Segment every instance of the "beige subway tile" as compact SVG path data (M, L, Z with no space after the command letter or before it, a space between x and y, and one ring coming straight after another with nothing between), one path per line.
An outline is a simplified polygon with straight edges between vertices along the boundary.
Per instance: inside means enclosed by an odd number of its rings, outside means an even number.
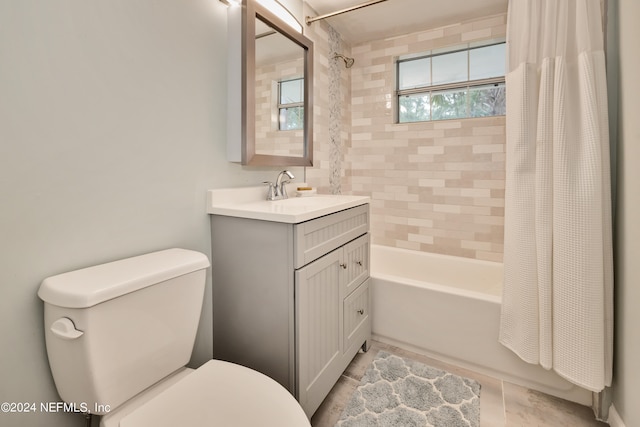
M465 249L455 246L445 246L442 242L436 241L434 247L438 249L433 252L454 256L473 258L475 255L475 251L469 249Z
M415 194L402 193L398 193L397 195L396 193L396 200L399 200L409 202L415 202L419 201L419 195Z
M438 170L433 171L429 171L429 175L435 178L443 179L447 180L446 182L446 186L450 186L455 180L459 180L462 178L462 174L460 171Z
M495 252L503 253L504 249L504 245L503 241L499 242L492 242L492 251Z
M498 244L503 244L504 235L504 231L503 227L492 226L489 231L480 233L476 233L475 240L478 241L484 241L493 243Z
M505 126L477 126L472 128L472 135L476 136L497 135L505 135Z
M490 261L503 263L503 252L498 252L476 251L475 257L476 259Z
M461 121L455 120L441 120L443 121L438 121L434 122L434 129L455 129L463 127Z
M420 41L432 40L444 37L444 29L440 28L441 29L438 29L422 32L418 34L417 40Z
M429 219L417 218L408 217L408 225L413 226L422 227L426 227L430 228L433 227L433 220Z
M392 193L376 191L372 192L371 197L376 199L377 200L395 200L395 195Z
M370 118L361 118L357 119L353 119L352 121L352 124L354 127L359 126L370 126L372 123L372 119Z
M445 164L445 170L452 171L450 170L465 171L469 171L473 170L477 166L473 164L475 163L469 162L458 162L454 163L449 163Z
M460 195L464 197L483 198L490 198L491 194L491 193L490 189L474 188L464 188L460 189Z
M371 140L371 133L368 133L364 132L362 133L353 133L352 136L352 140Z
M443 179L432 179L427 178L423 179L419 179L419 185L422 187L444 187L445 185L445 180Z
M444 27L443 30L444 34L443 35L442 39L452 35L458 35L462 33L463 31L463 27L462 23L456 23L458 24L454 24Z
M413 234L409 233L408 238L409 242L416 242L428 244L433 244L434 242L434 237L420 234Z
M475 221L479 224L484 224L496 226L504 226L504 218L502 217L496 216L492 216L489 214L485 214L487 215L478 215L475 219Z
M506 153L504 152L501 152L497 153L492 153L492 157L491 158L492 162L497 163L504 163L506 160Z
M421 246L419 242L411 242L402 240L398 240L394 246L400 248L404 249L417 250L415 251L421 250Z
M442 129L435 129L428 128L424 129L415 131L415 135L411 135L408 137L413 137L421 139L425 139L442 138L446 135L444 135L444 130Z
M450 213L460 213L461 211L461 206L457 205L436 204L433 206L433 210L437 212Z
M473 153L503 153L505 148L503 144L476 144L478 145L473 145L472 148ZM492 159L493 161L493 156Z
M408 163L406 165L404 164L397 164L397 167L401 167L410 168L414 164L430 163L434 161L434 156L432 155L423 155L419 154L415 155L411 154L407 154Z
M451 145L462 145L466 144L466 143L461 136L450 136L452 135L444 136L444 135L441 137L434 137L433 142L434 145L450 146Z
M479 224L483 224L483 221L478 220L478 218L491 218L491 207L483 206L470 206L461 206L461 214L469 214L474 215L474 222Z
M405 44L401 44L403 45L400 45L389 47L384 50L384 56L394 56L403 55L409 53L409 49L407 45Z
M503 25L492 27L492 37L504 37L506 34L506 29L507 27L505 23L504 25Z
M445 150L445 146L421 146L419 147L418 148L418 153L421 154L444 154Z
M500 207L504 207L504 199L487 197L478 197L474 198L474 204L477 206Z
M450 205L456 205L460 207L460 213L462 213L462 209L466 206L474 206L474 198L462 196L444 196L444 199L440 199L438 202L443 204Z
M404 34L387 38L392 41L396 46L404 45L408 45L410 47L418 41L419 32L415 33Z
M474 180L474 187L478 188L499 189L504 190L505 186L505 182L506 181L502 180L479 179Z
M368 80L370 81L365 80L364 82L363 80L363 86L365 89L382 88L386 87L386 82L383 80Z
M386 215L385 217L384 215L384 222L387 224L394 224L407 225L408 221L409 220L405 217L395 216L390 215Z
M467 249L471 249L485 251L490 251L491 249L491 243L487 242L481 242L465 240L461 240L461 247Z
M390 132L397 132L397 136L395 137L400 137L404 134L409 132L409 126L406 124L387 123L389 124L385 124L385 131Z
M449 186L444 186L446 187L434 187L433 190L433 194L437 196L452 196L457 197L461 196L461 188L453 187ZM446 181L445 184L446 185Z
M431 233L436 237L443 239L448 239L458 241L457 245L459 246L462 240L474 240L474 231L470 230L465 230L463 227L464 223L460 222L450 221L446 221L448 222L437 223L436 227L433 228Z
M461 37L462 41L469 41L485 39L492 37L492 31L490 27L485 29L475 30L467 32L462 32Z
M503 199L505 198L505 190L503 189L491 189L491 196L492 198Z
M386 185L384 186L384 190L385 192L398 193L407 193L408 191L407 187L402 185Z
M387 64L379 64L375 65L371 65L363 68L363 74L369 74L384 73L388 71L388 69Z

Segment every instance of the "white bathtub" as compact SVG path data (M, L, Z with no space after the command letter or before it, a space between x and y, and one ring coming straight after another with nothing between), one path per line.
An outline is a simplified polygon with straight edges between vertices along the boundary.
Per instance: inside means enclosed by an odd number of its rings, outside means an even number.
M585 405L591 405L592 399L591 393L566 381L554 373L524 362L498 342L498 338L502 285L502 264L492 262L413 251L377 245L371 245L372 328L373 338L379 341L398 346L448 362Z

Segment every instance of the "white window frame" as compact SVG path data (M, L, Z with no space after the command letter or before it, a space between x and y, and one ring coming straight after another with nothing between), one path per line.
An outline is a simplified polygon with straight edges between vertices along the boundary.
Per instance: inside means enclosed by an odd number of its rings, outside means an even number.
M304 114L304 95L302 101L298 102L290 103L281 103L282 96L281 95L281 91L282 83L286 82L299 80L304 82L304 77L295 77L282 80L277 82L277 106L276 104L277 112L277 129L284 132L289 131L296 131L304 129L304 120L300 128L286 129L282 129L282 123L280 119L281 110L286 109L298 107L302 108Z
M433 109L430 105L429 112L429 119L417 121L400 121L400 100L402 96L413 95L429 95L430 103L434 94L452 91L459 89L468 91L479 87L492 85L497 87L501 86L506 87L504 75L490 78L471 80L468 79L471 71L470 66L469 55L472 50L506 43L504 39L498 39L446 49L439 49L423 54L400 58L396 59L395 70L396 75L395 108L395 123L407 124L408 123L422 123L428 121L448 120L446 119L432 119ZM400 89L400 70L401 64L412 61L457 53L463 51L467 52L467 80L458 82L433 85L433 84L416 87L408 89ZM454 118L457 119L476 118L470 115L469 97L467 95L466 116ZM429 64L430 68L430 75L433 76L433 61L431 60ZM503 114L484 116L485 117L495 117Z

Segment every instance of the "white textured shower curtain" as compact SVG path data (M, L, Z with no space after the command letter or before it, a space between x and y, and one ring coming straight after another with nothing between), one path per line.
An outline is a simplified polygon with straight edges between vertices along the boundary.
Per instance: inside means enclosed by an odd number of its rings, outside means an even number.
M610 174L606 80L600 0L510 0L507 31L508 67L507 77L505 234L504 257L505 279L499 341L526 361L554 370L564 378L588 390L599 391L611 383L612 368L613 304Z

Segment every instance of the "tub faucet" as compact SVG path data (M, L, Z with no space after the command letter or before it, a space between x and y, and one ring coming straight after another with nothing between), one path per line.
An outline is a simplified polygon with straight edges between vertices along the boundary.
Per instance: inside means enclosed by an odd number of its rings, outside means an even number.
M269 188L267 196L267 200L278 200L287 199L288 197L285 184L289 183L291 181L289 179L295 179L294 175L288 170L284 170L278 174L275 184L267 181L263 183L269 185ZM285 176L290 178L286 180Z

